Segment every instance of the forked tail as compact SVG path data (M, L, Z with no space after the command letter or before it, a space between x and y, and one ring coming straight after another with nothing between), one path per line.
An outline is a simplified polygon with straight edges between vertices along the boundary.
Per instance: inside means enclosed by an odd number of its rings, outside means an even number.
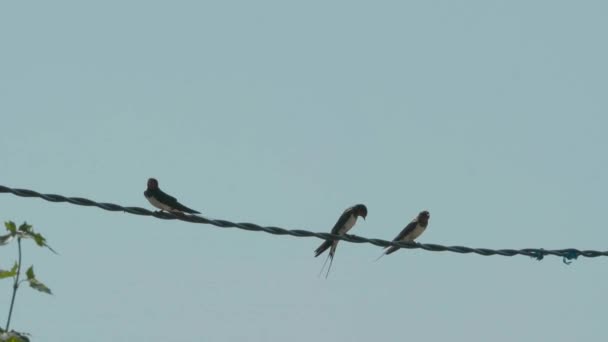
M328 255L328 256L325 261L318 275L318 277L321 277L322 274L324 269L325 269L326 264L327 266L327 261L330 259L331 255Z

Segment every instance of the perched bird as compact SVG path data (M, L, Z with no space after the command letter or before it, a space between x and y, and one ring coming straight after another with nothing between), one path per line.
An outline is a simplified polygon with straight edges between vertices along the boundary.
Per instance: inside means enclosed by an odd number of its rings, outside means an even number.
M155 207L160 209L161 211L180 212L194 214L200 214L199 212L191 209L179 203L177 199L165 193L159 188L157 180L153 178L149 178L147 184L147 189L144 193L144 195L149 202Z
M417 217L408 224L393 240L393 242L412 242L424 232L428 225L430 217L430 213L426 210L419 213ZM380 259L384 255L388 255L394 252L400 247L390 246L385 248L386 250L376 260Z
M365 219L367 215L367 209L365 205L361 204L356 205L346 209L340 217L331 231L332 234L343 235L347 233L355 224L359 215ZM335 252L339 241L337 240L328 239L321 244L315 251L315 257L317 257L329 248L331 247L328 257L323 265L323 266L319 275L322 274L328 259L331 260L327 272L326 279L330 271L332 265Z

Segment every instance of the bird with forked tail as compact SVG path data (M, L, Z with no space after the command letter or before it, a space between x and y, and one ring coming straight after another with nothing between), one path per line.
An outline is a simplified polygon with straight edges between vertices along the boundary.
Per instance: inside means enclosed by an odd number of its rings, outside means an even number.
M361 204L356 205L346 209L335 224L331 231L332 234L343 235L353 228L359 216L365 219L367 215L367 209L365 205ZM331 260L325 277L329 275L336 249L339 241L337 240L328 239L321 244L315 251L315 257L317 257L330 248L329 254L319 274L320 276L327 263L327 260Z

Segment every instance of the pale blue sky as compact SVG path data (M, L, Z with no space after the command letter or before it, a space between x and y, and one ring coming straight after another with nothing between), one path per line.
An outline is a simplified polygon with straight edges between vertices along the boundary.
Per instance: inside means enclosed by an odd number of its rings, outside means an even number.
M163 189L209 217L328 232L342 211L354 203L366 203L369 220L359 222L352 233L391 240L421 209L431 210L431 223L421 242L493 248L555 248L608 249L605 224L608 160L608 86L607 3L602 1L214 1L110 1L98 2L60 1L3 1L0 5L0 117L2 123L0 185L151 208L143 196L147 177L157 177ZM56 295L47 296L26 288L18 293L12 328L32 333L34 341L323 341L420 340L565 341L606 338L605 319L608 259L578 259L569 267L553 256L544 260L401 251L374 263L379 247L340 243L329 280L316 278L324 259L312 257L320 240L277 236L135 216L6 195L0 195L1 220L27 221L44 233L60 256L25 244L24 264L31 264ZM3 327L10 296L10 281L0 281L0 323ZM12 265L17 247L0 248L0 266Z

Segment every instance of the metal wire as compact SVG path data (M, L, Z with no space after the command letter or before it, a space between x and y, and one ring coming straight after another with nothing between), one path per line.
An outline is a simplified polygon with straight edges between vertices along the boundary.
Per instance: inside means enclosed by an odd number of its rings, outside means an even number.
M509 257L517 255L522 255L541 260L548 255L562 257L564 262L568 264L568 260L573 260L580 256L591 258L603 256L608 256L608 251L582 250L571 248L566 249L550 250L541 248L507 249L474 248L462 246L446 246L435 244L424 244L413 242L397 242L378 239L371 239L349 234L340 235L302 230L291 230L278 227L266 226L261 226L251 223L236 223L224 220L210 219L202 216L153 211L138 207L125 207L111 203L99 203L89 199L77 197L69 197L53 194L41 194L33 190L21 189L15 189L0 185L0 193L10 193L22 197L38 197L51 202L66 202L77 205L86 206L93 206L110 211L122 211L130 214L146 216L152 216L159 219L170 220L175 219L192 223L208 224L223 228L237 228L250 231L260 231L275 235L288 235L298 237L314 237L325 240L329 239L336 240L341 240L354 243L367 243L382 247L394 246L409 249L422 249L427 251L440 252L446 251L463 254L473 253L484 256L500 255Z

